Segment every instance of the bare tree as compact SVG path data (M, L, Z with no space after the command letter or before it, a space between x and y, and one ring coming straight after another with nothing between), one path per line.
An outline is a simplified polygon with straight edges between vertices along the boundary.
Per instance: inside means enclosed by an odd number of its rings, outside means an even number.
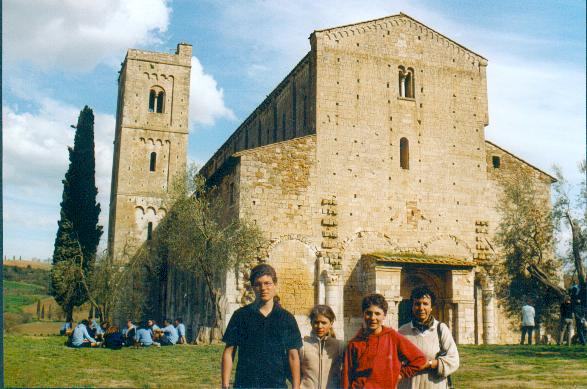
M548 198L538 191L536 185L536 177L526 170L520 170L510 175L504 175L500 182L502 191L497 208L501 217L496 236L504 259L495 267L497 294L504 303L504 307L510 316L519 316L519 310L528 298L533 300L537 311L537 320L540 322L553 317L560 298L565 292L553 280L557 280L561 267L561 262L554 257L555 236L553 218Z
M567 256L574 268L576 274L584 304L587 304L587 278L585 268L587 245L587 192L585 176L586 172L586 163L584 159L578 166L583 178L579 188L575 188L565 179L560 168L556 166L554 167L556 176L558 180L554 187L556 197L554 209L554 218L557 225L567 226L570 231L570 246ZM575 189L578 189L575 199L572 194Z

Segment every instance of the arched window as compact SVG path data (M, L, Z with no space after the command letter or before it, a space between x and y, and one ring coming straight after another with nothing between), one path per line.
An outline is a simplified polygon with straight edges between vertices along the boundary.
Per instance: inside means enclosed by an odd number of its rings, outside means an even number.
M414 71L411 67L406 70L403 66L399 66L398 70L399 92L400 97L409 98L414 98Z
M156 93L154 90L150 90L149 99L149 112L154 112L155 110L156 97Z
M163 113L165 106L165 91L161 87L157 86L152 86L149 93L149 112L156 113Z
M164 111L165 92L161 91L160 91L157 96L157 107L156 112L159 113L163 113Z
M400 167L403 169L409 169L409 142L407 138L401 138L400 141Z
M156 169L156 152L151 152L150 157L150 168L149 168L151 172L154 172Z
M153 223L152 222L148 222L147 227L147 239L148 241L152 240L153 227Z

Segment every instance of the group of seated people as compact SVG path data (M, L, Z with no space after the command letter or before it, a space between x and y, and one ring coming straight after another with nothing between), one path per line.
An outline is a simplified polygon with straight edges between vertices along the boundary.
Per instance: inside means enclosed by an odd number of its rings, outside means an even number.
M140 324L135 325L131 319L127 320L126 327L121 330L115 325L111 325L106 321L99 324L97 320L91 317L87 320L83 320L76 325L73 321L64 323L60 331L61 335L67 335L68 339L66 345L73 348L94 347L103 347L113 349L119 349L132 346L136 347L167 346L178 344L186 344L186 330L181 318L175 319L175 325L173 325L170 319L165 319L163 323L163 328L159 327L154 320L149 319Z

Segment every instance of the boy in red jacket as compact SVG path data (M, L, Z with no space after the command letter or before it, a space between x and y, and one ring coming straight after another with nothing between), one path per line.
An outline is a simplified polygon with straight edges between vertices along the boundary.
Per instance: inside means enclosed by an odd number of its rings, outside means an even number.
M411 377L426 365L427 361L425 355L405 337L394 330L383 325L388 309L388 305L384 297L380 294L372 294L365 297L362 302L362 307L364 326L347 345L344 358L342 382L345 389L395 389L399 380L403 377Z

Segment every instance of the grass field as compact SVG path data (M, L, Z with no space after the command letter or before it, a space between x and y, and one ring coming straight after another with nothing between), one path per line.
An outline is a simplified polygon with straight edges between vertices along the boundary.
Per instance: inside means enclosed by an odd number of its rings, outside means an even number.
M118 351L102 349L69 349L63 346L64 338L55 336L43 337L7 335L4 339L4 374L6 387L112 387L177 388L219 388L219 364L222 346L176 346L169 348L125 349ZM454 377L458 389L492 388L587 388L587 349L579 346L569 348L553 346L461 346L461 367Z
M38 285L23 282L4 280L3 283L3 311L6 312L17 313L22 312L22 308L28 305L35 304L40 299L46 298L46 288Z

